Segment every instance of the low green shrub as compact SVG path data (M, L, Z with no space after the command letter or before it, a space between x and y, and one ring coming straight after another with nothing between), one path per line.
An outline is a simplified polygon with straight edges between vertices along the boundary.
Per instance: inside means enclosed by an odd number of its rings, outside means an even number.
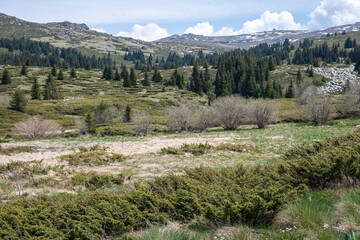
M37 152L37 150L31 147L27 146L18 146L14 147L2 148L0 145L0 155L6 155L19 153L28 152Z
M121 125L106 126L100 127L96 127L95 134L98 136L110 136L127 135L131 135L133 134L132 127L127 124L119 124Z
M114 153L108 153L104 151L92 151L88 152L79 152L77 153L64 155L60 156L60 160L66 161L71 165L75 166L82 165L92 166L107 165L111 164L111 163L124 161L127 158L123 155Z
M225 151L243 152L252 151L258 151L255 147L247 145L239 144L226 143L222 143L216 146L216 150Z
M104 187L104 186L117 185L121 185L124 181L125 178L123 174L119 174L116 176L109 174L104 174L93 172L86 173L82 172L78 172L71 177L71 181L73 185L83 185L88 188L92 190L93 190Z
M132 188L111 192L102 190L93 191L87 194L51 196L42 196L22 199L0 204L0 239L17 239L20 235L25 239L33 238L84 239L95 239L141 229L153 224L163 224L169 220L173 221L186 222L197 220L210 222L216 226L224 224L255 223L269 222L283 205L301 197L307 193L309 188L318 188L333 187L343 179L349 184L354 184L360 180L359 170L360 132L358 131L346 136L336 137L316 142L312 146L296 148L286 154L281 162L263 166L249 167L240 166L217 170L204 167L187 170L184 175L168 175L142 184L137 182ZM101 185L109 180L95 178L95 182ZM288 236L292 238L302 237L301 232Z
M165 154L169 154L178 155L186 153L190 153L194 155L202 155L208 150L213 148L213 146L212 146L207 143L203 144L202 143L198 144L193 143L189 144L183 144L180 148L170 147L163 148L161 149L161 153Z

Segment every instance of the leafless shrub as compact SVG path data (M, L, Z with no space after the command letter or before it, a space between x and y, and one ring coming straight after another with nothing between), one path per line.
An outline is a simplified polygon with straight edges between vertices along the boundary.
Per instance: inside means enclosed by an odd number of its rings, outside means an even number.
M1 96L0 97L0 106L7 107L9 106L10 98L8 95L3 95Z
M81 119L75 119L75 123L80 134L86 134L88 130L88 127L85 121Z
M216 115L222 127L226 130L234 130L238 128L242 124L246 122L246 118L249 112L248 106L247 104L247 100L237 96L226 96L228 97L223 97L216 99L211 106L215 109Z
M94 123L98 124L111 123L119 114L118 115L118 111L115 107L111 107L107 109L98 109L93 112L93 119Z
M259 128L264 128L270 124L276 122L278 118L278 109L276 104L274 101L267 99L257 99L255 100L251 100L249 104L249 106L251 114L251 119L255 125L256 124Z
M191 109L188 105L182 104L181 104L177 106L172 106L168 111L167 118L167 122L170 129L177 131L182 131L187 132L190 124L192 123L193 119L193 114Z
M61 127L59 124L52 120L43 120L42 117L38 116L34 116L34 117L28 119L20 122L16 124L12 130L13 133L22 137L31 139L34 138L42 138L53 137L58 135L61 134Z
M307 79L308 80L305 80L297 84L296 83L295 90L295 96L298 98L300 98L303 94L309 87L313 86L313 84L311 80Z
M197 131L201 131L202 132L206 130L207 128L214 127L216 124L216 119L214 118L215 114L215 112L213 108L207 107L202 107L204 108L197 109L195 113L194 112L195 120L194 126Z
M151 115L145 112L136 112L135 114L133 124L134 122L134 130L137 136L138 135L143 134L145 137L148 133L148 131L150 126L152 122L152 118Z
M351 83L353 84L349 84L349 88L346 93L346 104L348 109L360 109L360 84Z
M301 105L305 105L306 104L310 101L315 97L316 97L317 93L316 94L316 89L313 85L309 86L304 90L300 96L298 96L299 102Z
M322 125L326 124L329 119L332 112L332 105L330 101L330 98L326 96L321 96L313 98L310 102L309 100L309 104L308 106L314 121L317 125Z

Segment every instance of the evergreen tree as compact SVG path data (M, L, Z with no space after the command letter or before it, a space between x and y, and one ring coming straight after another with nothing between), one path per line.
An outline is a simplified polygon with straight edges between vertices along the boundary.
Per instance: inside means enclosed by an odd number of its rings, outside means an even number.
M56 77L57 75L57 70L55 65L53 65L51 72L52 76Z
M312 65L309 71L309 77L314 77L314 73Z
M132 117L131 116L131 107L128 105L127 104L125 111L125 122L131 122Z
M273 82L272 84L270 78L266 83L265 91L264 96L265 98L269 98L273 99L275 96L273 86Z
M122 77L124 81L123 82L123 86L126 87L130 87L131 85L129 77L129 74L127 69L126 66L123 66L121 73L121 77Z
M296 80L297 84L301 83L302 81L302 75L300 69L300 67L297 72L297 75Z
M41 93L40 95L40 89L37 78L35 77L33 77L33 82L31 90L31 95L32 99L40 99L41 95L40 97Z
M344 44L344 48L352 48L353 46L353 42L350 37L348 37L345 42Z
M155 82L161 82L163 80L159 70L158 71L158 67L156 65L154 68L154 72L152 77L152 81Z
M203 76L203 92L206 93L210 92L211 91L211 87L212 85L209 69L209 67L206 61L204 65L205 70Z
M62 70L60 67L59 72L57 78L59 80L64 80L64 75Z
M44 96L44 100L47 100L56 99L60 98L60 94L56 86L51 74L49 74L47 79L46 81L45 88L43 96Z
M275 65L276 65L274 60L272 56L270 56L269 61L269 70L271 71L275 70Z
M3 72L1 84L10 84L11 82L11 78L10 73L6 67L4 71L5 72Z
M87 61L85 66L85 70L91 70L91 65L90 61Z
M23 64L21 69L21 73L20 71L21 75L25 76L26 74L27 76L27 68L25 64Z
M26 99L24 91L23 92L20 88L16 88L15 91L12 96L12 100L10 101L10 105L9 109L15 110L17 111L24 112L27 104L27 99Z
M144 80L142 81L142 85L145 86L150 86L151 84L149 78L147 68L144 75Z
M202 80L200 76L199 69L197 61L195 61L193 66L193 70L190 81L192 86L190 87L193 89L189 89L192 91L200 95L202 94L203 87Z
M286 92L285 97L288 98L294 98L294 90L293 81L291 81L289 86Z
M121 77L118 71L118 69L116 69L114 79L116 81L120 81L121 79Z
M132 67L130 71L130 77L129 82L130 80L130 85L134 87L135 86L137 86L137 82L136 75L134 67Z
M88 112L85 117L86 129L87 127L87 132L91 133L95 133L95 125L93 120L92 113L90 112Z
M71 79L72 78L76 78L77 77L76 72L74 68L72 68L70 74Z

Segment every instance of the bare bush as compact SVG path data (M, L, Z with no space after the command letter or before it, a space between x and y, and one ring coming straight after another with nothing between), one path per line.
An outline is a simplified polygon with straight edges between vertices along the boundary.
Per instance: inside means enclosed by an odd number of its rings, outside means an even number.
M237 96L226 96L228 97L223 97L216 99L211 106L215 109L216 115L222 127L226 130L236 130L239 126L247 121L246 118L249 112L248 106L247 104L247 100Z
M167 122L170 129L177 131L182 131L187 132L190 124L193 122L193 114L191 109L188 105L182 104L181 104L177 106L172 106L168 111L167 118Z
M152 118L150 114L143 112L136 112L135 115L133 123L134 123L134 130L137 136L138 135L143 134L145 137L148 133L148 131L150 126L152 122Z
M34 117L28 119L20 122L16 124L12 130L13 133L22 137L30 139L35 138L42 138L53 137L61 134L61 127L59 124L52 120L43 120L42 117L38 116L34 116Z
M298 98L300 98L303 94L309 87L313 86L313 84L311 80L307 79L308 80L305 80L297 84L296 83L295 90L295 96Z
M276 122L278 118L278 108L275 102L271 100L267 99L259 99L255 100L251 100L249 104L249 106L251 114L251 121L259 127L257 128L264 128L270 124Z
M117 108L112 106L106 109L96 109L93 113L93 121L97 124L111 123L119 114Z
M347 106L345 106L349 109L360 109L360 84L351 83L353 84L349 84L349 88L346 93L346 102Z
M317 125L323 125L327 123L329 119L332 112L332 105L330 101L330 98L325 96L321 96L319 97L315 97L310 101L308 106L314 121Z
M216 119L214 118L215 114L215 112L213 108L208 107L204 107L199 109L194 113L195 119L194 128L198 131L204 132L207 128L214 127L216 124Z
M304 105L308 103L315 97L316 97L317 93L316 91L316 87L315 87L311 85L304 90L300 96L298 96L299 102L302 105Z

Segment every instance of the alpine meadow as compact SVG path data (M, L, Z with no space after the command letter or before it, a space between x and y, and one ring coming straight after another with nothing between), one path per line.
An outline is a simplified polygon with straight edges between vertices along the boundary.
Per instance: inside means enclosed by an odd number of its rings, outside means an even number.
M8 2L0 2L0 63L0 239L72 239L165 240L271 240L360 239L360 29L360 0L295 1L291 3L280 0L232 1L169 2L136 0L132 2L107 0L101 3L94 1L55 1L47 3L37 0L29 2L22 0Z

